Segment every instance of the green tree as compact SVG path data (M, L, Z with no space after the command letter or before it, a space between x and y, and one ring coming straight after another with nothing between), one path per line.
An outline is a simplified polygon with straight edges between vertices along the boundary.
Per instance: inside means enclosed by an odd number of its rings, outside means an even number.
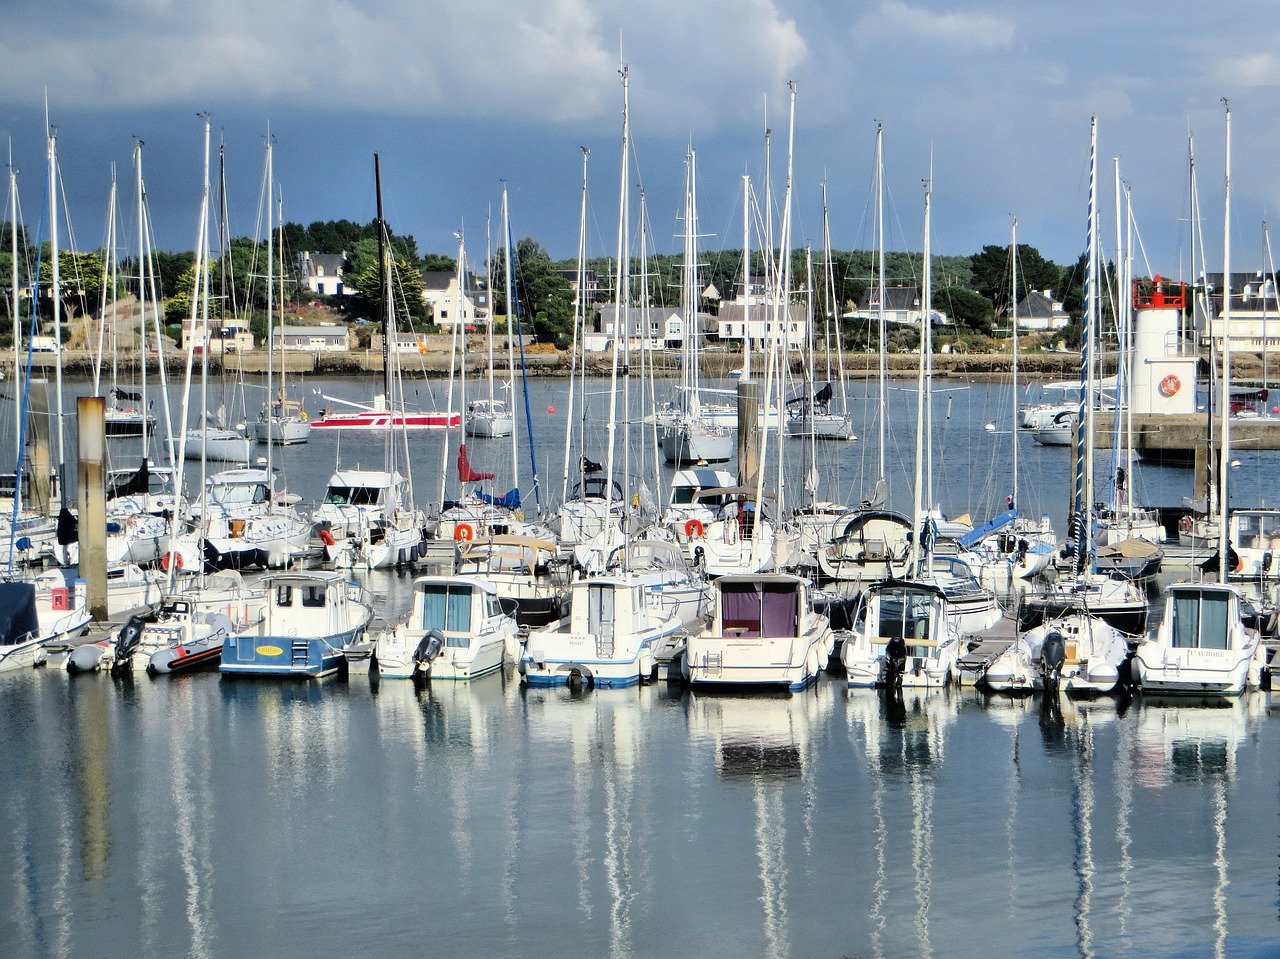
M935 309L946 312L956 326L976 331L985 335L991 335L995 316L994 307L990 299L978 292L958 286L953 286L934 291L932 304Z
M408 329L416 329L415 323L424 324L427 318L427 309L423 294L422 277L415 264L407 258L399 257L392 261L392 295L396 316L409 318ZM354 316L373 321L381 321L383 313L384 291L375 251L373 258L367 261L357 280L358 292L350 297L350 311Z
M517 242L514 269L514 288L518 303L521 328L527 335L530 331L537 341L554 343L563 348L572 338L573 296L570 282L559 273L544 248L529 236ZM505 251L499 249L494 272L494 290L499 291L505 289ZM496 299L498 313L508 313L504 297Z
M992 303L997 314L1004 315L1009 311L1012 276L1008 246L987 245L971 258L971 286ZM1017 251L1018 276L1017 283L1020 299L1029 290L1056 290L1062 278L1062 268L1043 257L1037 249L1027 244L1018 244Z
M60 299L63 318L69 320L92 311L99 306L105 276L103 260L99 253L79 253L68 250L59 250L59 269ZM41 314L52 315L52 306L48 299L52 283L51 248L46 243L43 249L40 270Z

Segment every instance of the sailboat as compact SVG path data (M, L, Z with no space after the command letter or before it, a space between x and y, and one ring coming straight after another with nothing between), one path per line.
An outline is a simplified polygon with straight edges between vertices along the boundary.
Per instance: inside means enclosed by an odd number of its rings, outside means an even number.
M916 524L911 542L912 571L906 578L873 584L862 596L853 633L846 640L840 653L851 686L887 685L942 686L957 678L964 637L992 628L1003 615L992 591L983 587L962 561L934 556L934 545L937 539L936 511L925 507L932 502L932 437L931 186L925 185L921 339L918 378L913 514Z
M1239 587L1228 583L1231 547L1227 522L1219 522L1216 582L1185 582L1172 585L1166 593L1164 616L1159 627L1138 646L1133 659L1134 675L1144 692L1189 694L1238 695L1248 686L1259 686L1267 654L1256 630L1246 627L1243 621L1244 595ZM1228 516L1231 409L1229 398L1231 367L1231 298L1229 288L1223 300L1222 374L1218 399L1220 448L1214 461L1217 465L1218 517ZM1231 112L1227 103L1226 126L1223 276L1230 278L1231 182Z
M332 475L325 501L312 518L322 524L319 528L328 559L338 568L382 568L415 563L420 553L427 518L414 504L407 440L407 426L396 426L394 413L383 428L383 470L343 470ZM379 271L383 295L383 340L392 340L395 327L393 269L382 205L380 157L375 153L375 175L377 196ZM403 390L399 366L384 349L384 395L402 402ZM408 476L400 475L401 459ZM335 511L341 525L333 521Z
M702 410L700 361L702 332L699 326L699 306L700 295L696 246L696 153L690 148L686 160L687 171L684 214L685 228L684 248L685 252L682 288L683 314L682 334L684 363L682 377L680 414L664 424L661 441L663 453L667 462L679 464L727 462L736 454L736 431L704 415ZM629 334L615 331L615 336L625 337Z
M1024 597L1019 612L1019 626L1028 630L1073 612L1100 617L1124 633L1137 636L1145 630L1148 608L1145 595L1130 580L1110 578L1096 570L1094 549L1093 478L1096 374L1094 366L1099 322L1099 262L1096 193L1096 157L1097 133L1095 116L1091 121L1087 245L1088 273L1086 278L1084 324L1085 339L1081 359L1081 382L1077 423L1071 528L1067 549L1072 561L1072 574Z
M495 380L494 317L491 309L488 314L486 336L487 364L487 395L475 398L466 403L464 418L464 430L467 436L490 438L499 438L512 435L514 431L514 389L515 375L514 342L509 329L507 339L508 365L508 380L503 389L512 396L511 404L499 397ZM461 321L463 311L460 304L455 308L454 315ZM492 275L486 280L489 291L492 291ZM488 256L487 262L492 269L492 257ZM466 296L459 286L459 298ZM464 348L463 355L464 364L466 352Z
M284 348L283 223L282 211L272 209L273 180L272 141L268 135L266 149L266 197L268 230L266 283L267 289L267 350L268 354L267 401L254 426L256 442L277 445L290 445L308 442L311 426L299 400L289 399L286 383L286 365ZM274 327L273 302L273 269L277 264L272 247L271 214L275 213L279 240L280 318L279 338L280 346L280 386L277 394L273 384L272 350Z

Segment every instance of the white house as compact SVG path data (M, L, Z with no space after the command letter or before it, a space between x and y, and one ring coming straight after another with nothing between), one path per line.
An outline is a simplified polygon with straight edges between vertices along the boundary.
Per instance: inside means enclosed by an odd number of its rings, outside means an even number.
M460 322L467 326L488 324L491 316L490 292L484 277L473 274L467 275L461 300L458 295L457 275L455 271L429 271L423 274L423 298L431 310L434 324L444 327L450 327Z
M254 348L254 338L246 320L239 317L210 318L208 328L205 327L203 318L192 319L188 316L183 318L182 327L181 347L184 351L189 348L195 330L195 346L200 350L206 350L214 354L226 354L249 351Z
M305 251L300 256L301 272L309 290L314 294L323 296L350 295L358 291L346 284L343 274L346 253L334 254L324 254Z
M1050 290L1043 291L1029 291L1017 305L1018 328L1026 330L1055 330L1069 325L1070 319L1064 308L1064 304L1055 300Z
M775 334L775 305L767 298L767 288L764 277L751 276L744 291L741 281L737 285L734 298L721 303L717 319L716 332L719 341L741 343L748 339L753 349L763 349L773 342ZM789 302L780 334L788 350L800 349L807 343L809 332L808 311L801 303Z
M1280 303L1277 299L1277 284L1275 276L1256 271L1251 273L1232 273L1230 336L1232 351L1259 353L1280 352ZM1223 303L1223 274L1216 273L1203 278L1210 292L1207 308L1203 297L1196 300L1195 326L1203 341L1210 341L1215 349L1222 350L1224 334Z
M919 326L923 315L920 290L913 286L889 286L885 287L884 308L885 321L890 324ZM880 301L878 284L872 284L867 293L867 303L865 309L855 312L853 318L865 321L878 321L880 314ZM947 325L949 320L946 314L933 308L930 312L932 326Z

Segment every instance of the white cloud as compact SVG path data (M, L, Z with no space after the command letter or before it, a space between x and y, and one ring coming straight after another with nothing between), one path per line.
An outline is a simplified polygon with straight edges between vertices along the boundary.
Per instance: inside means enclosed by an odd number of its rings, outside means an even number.
M900 41L907 43L924 40L972 49L1007 49L1014 43L1015 27L1013 22L988 13L950 9L943 12L935 12L897 0L885 0L859 20L857 32L865 31L877 39L890 42ZM912 56L910 45L895 49L903 56Z
M735 99L782 86L805 57L806 46L795 21L780 14L775 0L615 0L606 4L587 0L470 0L463 2L392 0L210 0L194 5L185 0L79 0L45 10L34 0L20 0L0 41L0 88L5 99L39 98L46 87L53 102L65 107L155 107L173 103L264 102L273 107L309 106L341 112L353 110L417 116L465 116L506 121L575 122L615 115L619 37L624 41L638 90L652 97L645 107L660 118L678 116L692 123L709 123Z

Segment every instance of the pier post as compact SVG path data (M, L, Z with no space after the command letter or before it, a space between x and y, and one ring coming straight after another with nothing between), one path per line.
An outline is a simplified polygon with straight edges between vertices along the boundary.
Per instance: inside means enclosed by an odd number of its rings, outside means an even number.
M86 581L88 608L94 620L104 623L108 618L107 585L105 468L105 397L79 397L77 403L79 443L79 575Z

